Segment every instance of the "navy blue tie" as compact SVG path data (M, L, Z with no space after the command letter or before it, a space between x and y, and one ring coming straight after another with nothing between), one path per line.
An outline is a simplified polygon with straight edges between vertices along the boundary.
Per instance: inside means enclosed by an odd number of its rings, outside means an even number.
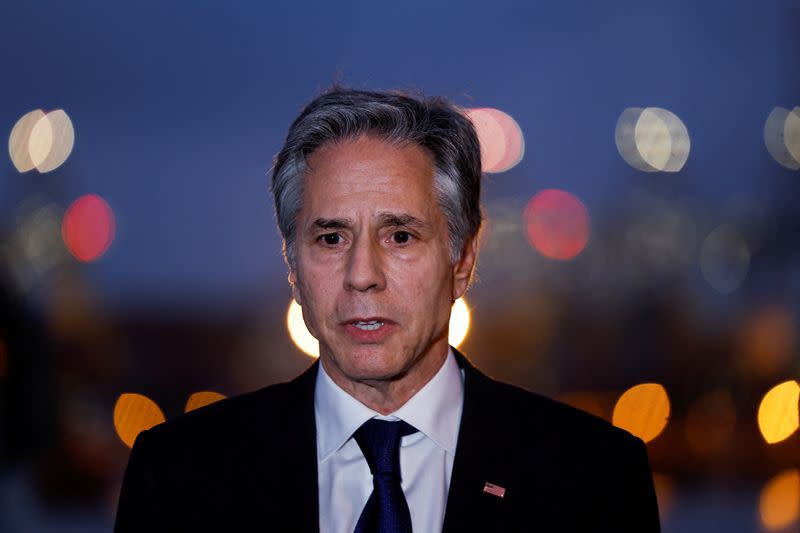
M354 533L412 533L412 527L409 509L402 490L399 453L401 437L417 432L415 428L403 421L385 421L371 418L357 430L354 436L366 459L373 477L373 490L356 525Z

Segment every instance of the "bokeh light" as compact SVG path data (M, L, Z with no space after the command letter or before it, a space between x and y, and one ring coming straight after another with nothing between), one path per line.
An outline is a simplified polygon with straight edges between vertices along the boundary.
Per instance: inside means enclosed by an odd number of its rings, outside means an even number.
M525 146L523 133L517 122L505 112L492 108L474 108L466 110L466 114L474 124L480 143L481 152L482 170L488 173L500 173L510 170L523 159Z
M612 423L616 426L626 430L646 442L651 441L659 435L666 425L670 414L670 403L666 391L662 385L655 383L646 383L634 386L621 395L613 409Z
M574 258L583 251L588 242L590 234L590 220L587 208L577 197L565 191L557 189L546 189L533 196L524 209L523 216L529 241L540 254L551 259L566 261Z
M226 398L223 394L211 391L203 391L199 392L196 392L190 395L185 406L184 411L186 413L211 404Z
M287 311L286 322L290 337L296 346L303 352L312 357L319 357L319 344L316 338L311 335L306 326L302 316L302 309L293 298ZM469 307L463 298L459 298L454 304L451 311L448 342L457 349L466 339L471 323L471 315Z
M20 290L27 292L46 279L47 275L60 267L69 256L62 242L60 231L63 215L63 208L53 202L42 202L40 198L33 197L21 203L18 207L15 214L16 225L13 232L0 249L0 257L6 261L9 273Z
M469 308L463 298L459 298L455 302L452 307L449 325L449 334L448 341L450 345L457 347L461 345L467 336L470 327L471 317Z
M30 133L29 144L30 157L33 164L39 172L44 173L54 170L63 164L72 152L75 137L74 130L71 120L64 110L59 109L48 113L37 121Z
M761 492L759 507L762 526L769 531L784 530L800 520L800 469L788 469L779 473L769 480Z
M625 109L618 119L615 131L615 143L620 154L627 163L639 170L649 172L663 171L668 172L679 172L688 160L691 144L688 130L680 118L666 109L655 107Z
M62 221L62 237L67 248L74 257L83 262L90 262L98 259L105 253L112 243L115 235L115 220L113 212L108 204L98 195L90 194L81 197L74 201L67 210Z
M36 109L22 116L16 123L12 129L9 139L9 152L10 158L16 169L20 172L26 172L33 169L35 166L31 158L29 143L31 136L31 132L40 120L45 117L45 113L40 109Z
M154 401L143 395L135 393L123 393L117 400L113 412L114 425L118 436L128 447L132 447L139 433L165 421L162 411Z
M288 309L286 320L290 338L299 349L306 354L312 357L319 357L319 343L316 338L311 335L306 326L302 314L302 307L292 298Z
M758 413L758 424L762 435L766 442L772 444L785 440L798 429L800 414L800 384L794 380L790 380L775 386L766 393L759 406Z
M737 328L738 332L736 347L738 354L738 363L743 374L751 375L764 379L771 379L789 369L797 349L797 331L795 317L791 310L777 305L771 305L757 310L749 315L743 324Z
M800 107L795 107L787 116L784 125L784 143L788 151L795 161L800 162Z
M791 111L781 107L777 107L772 110L765 123L764 132L764 139L766 147L771 156L781 165L791 170L800 170L800 107L796 107Z
M747 243L738 231L731 225L723 224L714 229L705 239L701 248L700 265L703 276L712 288L723 294L728 294L738 289L746 277L750 267L750 250Z
M686 417L685 426L686 438L691 448L697 453L706 454L717 452L729 443L736 426L736 412L734 402L728 390L716 389L703 395L691 404Z

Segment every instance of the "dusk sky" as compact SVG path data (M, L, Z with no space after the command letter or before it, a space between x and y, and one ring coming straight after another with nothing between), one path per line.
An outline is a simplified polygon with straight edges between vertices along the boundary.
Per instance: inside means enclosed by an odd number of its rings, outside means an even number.
M767 206L786 189L796 191L797 173L776 165L763 145L764 121L776 105L791 109L800 102L800 4L786 0L765 2L611 2L413 1L399 2L141 2L126 4L103 2L5 2L0 9L0 123L6 139L17 119L32 109L64 109L74 122L75 150L64 165L47 174L18 173L6 155L0 161L0 223L7 228L19 203L36 192L66 207L75 197L92 192L105 198L116 215L116 239L103 258L80 268L110 304L192 298L208 301L243 298L286 282L268 188L268 170L290 122L306 102L335 79L357 88L405 88L449 97L463 107L496 107L515 117L525 135L526 150L523 162L509 172L489 177L484 201L528 197L548 186L568 190L583 200L596 223L613 216L618 201L644 180L659 180L674 193L714 207L737 195L750 195ZM662 106L680 117L691 135L691 153L685 168L677 174L644 174L628 166L615 149L615 121L626 107Z

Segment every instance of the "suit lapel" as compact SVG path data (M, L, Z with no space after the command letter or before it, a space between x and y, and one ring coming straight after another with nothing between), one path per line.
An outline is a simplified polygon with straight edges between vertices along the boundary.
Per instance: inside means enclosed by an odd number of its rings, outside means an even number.
M492 524L492 518L502 514L507 503L504 498L483 490L487 482L508 489L508 484L503 477L503 472L492 466L496 463L497 451L494 444L505 441L505 435L496 435L492 418L494 410L501 407L494 405L491 389L492 382L473 367L463 355L454 350L458 363L464 371L464 402L454 463L449 490L443 528L443 533L455 533L474 530L481 524Z

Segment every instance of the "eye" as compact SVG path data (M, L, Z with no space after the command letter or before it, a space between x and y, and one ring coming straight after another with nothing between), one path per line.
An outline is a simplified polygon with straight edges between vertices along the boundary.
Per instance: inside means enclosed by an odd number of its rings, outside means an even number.
M392 234L392 240L397 244L404 244L408 243L411 239L410 233L403 231L398 231Z
M341 241L341 236L337 233L323 234L320 238L326 245L333 246L338 245Z

